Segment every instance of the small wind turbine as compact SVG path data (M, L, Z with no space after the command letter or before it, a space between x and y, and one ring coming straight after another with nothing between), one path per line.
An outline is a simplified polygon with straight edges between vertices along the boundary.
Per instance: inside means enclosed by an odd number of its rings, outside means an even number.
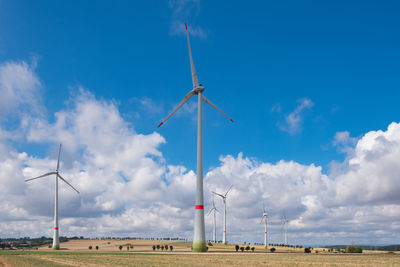
M209 216L213 211L214 222L213 231L214 243L216 243L216 212L220 213L216 207L215 205L214 198L213 199L213 205L208 214Z
M226 236L226 217L227 219L226 214L226 198L228 193L231 189L233 185L230 186L230 187L225 194L225 195L220 194L213 191L212 193L213 193L219 196L223 199L224 207L224 221L223 238L223 244L227 245Z
M267 240L267 227L268 215L265 209L264 202L263 205L263 215L260 223L262 223L264 219L265 223L265 235L264 240L265 248L269 247L268 246L267 243L268 245Z
M26 179L25 182L31 181L32 180L41 178L55 174L55 196L54 217L54 227L53 244L52 248L56 250L60 249L59 248L59 235L58 214L58 179L62 180L63 181L79 194L79 191L76 189L62 177L59 173L59 166L61 149L62 145L60 144L58 155L57 166L55 171L54 172L50 172L34 178Z
M284 226L285 234L284 239L285 237L284 244L284 245L288 245L288 225L289 221L286 216L287 215L284 215L283 226Z
M158 126L159 127L163 124L184 104L193 96L197 94L198 98L197 141L197 167L196 190L195 215L194 224L194 235L192 248L194 252L206 252L207 250L205 239L204 209L203 192L203 172L202 149L202 101L203 101L211 106L221 113L231 121L234 121L207 99L202 94L205 89L201 84L199 84L192 57L192 56L188 31L186 23L185 24L191 69L193 88L183 99L178 105Z

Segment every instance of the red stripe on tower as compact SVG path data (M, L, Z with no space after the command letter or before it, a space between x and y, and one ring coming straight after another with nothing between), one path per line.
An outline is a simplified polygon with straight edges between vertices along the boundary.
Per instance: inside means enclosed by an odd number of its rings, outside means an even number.
M199 209L203 210L204 208L204 206L202 205L197 205L196 204L195 209Z
M58 227L54 227L54 230L58 230L59 228Z

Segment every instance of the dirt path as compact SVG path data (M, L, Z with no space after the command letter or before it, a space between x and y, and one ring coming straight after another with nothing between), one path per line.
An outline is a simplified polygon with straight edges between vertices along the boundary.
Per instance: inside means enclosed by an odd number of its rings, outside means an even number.
M6 261L3 256L0 256L0 266L9 267L14 267Z
M98 267L102 265L98 265L86 263L81 263L74 261L63 259L58 258L48 257L41 255L37 255L33 256L32 254L32 257L34 257L38 258L42 260L48 261L60 264L71 266L83 266L94 267Z

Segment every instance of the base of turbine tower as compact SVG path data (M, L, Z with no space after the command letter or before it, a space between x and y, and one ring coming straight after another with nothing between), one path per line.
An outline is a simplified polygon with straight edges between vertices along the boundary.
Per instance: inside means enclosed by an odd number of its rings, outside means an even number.
M263 247L266 249L268 249L268 246L266 245Z
M193 242L192 247L193 247L192 251L195 252L207 252L207 250L206 243L203 241L195 241L197 242Z
M53 245L52 248L54 250L59 250L60 248L60 246L58 245Z

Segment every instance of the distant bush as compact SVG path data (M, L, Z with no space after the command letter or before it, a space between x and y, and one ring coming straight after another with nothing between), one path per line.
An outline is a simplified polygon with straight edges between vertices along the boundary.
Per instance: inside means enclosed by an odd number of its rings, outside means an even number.
M122 250L123 246L121 244L119 247L120 252Z
M135 247L132 245L130 245L130 249L133 249Z
M304 248L304 252L307 253L311 253L311 249L309 247L305 247L307 248Z
M91 244L88 248L90 251L92 248Z
M156 247L154 244L152 247L153 251L155 251Z
M170 251L173 251L173 247L174 246L170 245Z
M169 246L167 245L165 245L165 250L168 251Z
M246 251L249 251L250 250L250 246L246 246Z
M243 253L245 249L244 247L240 247L240 249Z
M275 252L276 250L273 246L271 249L270 247L270 252Z
M97 244L95 248L96 248L97 251L99 248L99 246Z
M235 245L235 249L237 253L238 252L240 247L238 246L240 245Z
M345 250L346 253L362 253L362 248L359 246L347 246Z
M161 246L161 250L163 251L164 250L164 246L162 244Z
M251 249L253 253L255 249L255 248L256 247L252 247Z
M160 249L160 245L158 245L156 247L158 251Z

